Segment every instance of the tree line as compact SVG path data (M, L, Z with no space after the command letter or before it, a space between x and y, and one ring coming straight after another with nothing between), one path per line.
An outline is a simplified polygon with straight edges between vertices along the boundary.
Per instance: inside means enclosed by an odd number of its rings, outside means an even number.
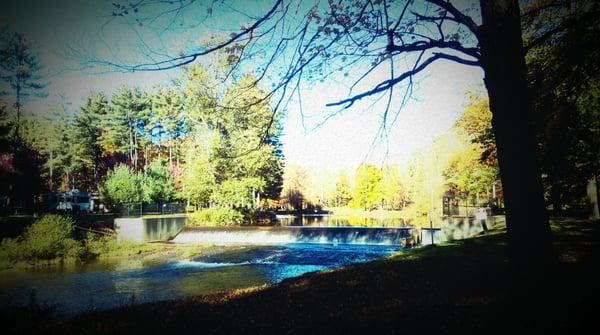
M123 85L110 95L104 92L90 92L81 106L74 108L70 102L63 98L44 113L24 115L23 100L30 95L42 93L44 87L25 82L39 79L39 60L22 34L12 33L3 36L3 79L8 88L2 100L2 196L13 206L32 207L43 192L76 189L99 193L109 206L132 202L150 202L182 200L195 207L219 206L233 208L258 207L262 199L277 198L281 189L283 160L279 138L281 133L280 114L273 115L268 96L255 83L257 78L250 73L230 77L226 62L208 65L192 65L182 70L181 75L167 84L158 85L148 90ZM17 50L27 50L28 58L20 56ZM11 67L8 61L25 65ZM25 92L23 88L28 85L31 92Z
M492 208L503 208L504 201L496 148L491 124L492 120L488 99L480 92L467 92L464 109L452 128L446 133L436 138L429 146L417 153L405 164L388 164L381 166L370 164L361 164L352 172L353 178L345 171L329 173L291 164L286 167L280 206L293 209L319 207L350 207L364 209L407 210L408 216L422 216L433 212L436 218L442 216L442 198L447 197L453 198L461 206L488 206ZM598 218L596 178L597 171L594 167L599 157L597 142L598 138L598 86L584 90L569 110L561 111L572 115L567 118L556 120L551 125L541 122L536 124L536 137L543 153L541 160L543 183L547 210L559 215L565 214ZM549 109L539 109L541 119ZM550 126L556 137L547 135ZM531 79L536 78L534 73L530 73ZM561 151L555 152L557 144Z
M286 166L282 195L280 202L281 206L297 209L304 207L349 207L370 210L380 209L389 210L407 210L415 216L426 215L433 211L438 216L442 216L442 197L450 196L471 206L499 206L503 201L494 143L481 140L483 132L490 127L491 113L486 99L475 93L468 93L467 103L461 116L447 133L435 139L429 146L417 153L407 163L378 165L362 163L352 173L352 179L346 171L329 174L293 164Z

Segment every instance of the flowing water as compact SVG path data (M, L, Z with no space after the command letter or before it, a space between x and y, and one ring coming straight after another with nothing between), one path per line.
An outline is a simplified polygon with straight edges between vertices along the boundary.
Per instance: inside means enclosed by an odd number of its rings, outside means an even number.
M274 283L309 272L340 267L352 263L367 261L387 256L399 250L398 245L378 245L323 243L290 243L262 246L234 246L223 248L221 252L211 253L186 260L152 265L138 265L100 262L79 266L64 267L59 269L51 269L22 271L8 270L0 272L0 303L3 307L12 306L51 306L60 314L68 316L98 309L106 309L133 304L157 301L199 294L206 294L229 289L241 288Z

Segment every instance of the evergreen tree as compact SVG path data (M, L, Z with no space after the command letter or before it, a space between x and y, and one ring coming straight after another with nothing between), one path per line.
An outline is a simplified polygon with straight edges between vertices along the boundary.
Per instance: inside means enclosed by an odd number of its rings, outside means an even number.
M113 96L111 102L111 106L104 118L102 125L103 130L100 140L100 144L105 152L119 152L127 154L131 164L136 170L139 166L139 150L143 141L144 136L148 136L147 131L151 109L147 94L143 93L139 88L133 88L122 86Z
M100 144L100 139L102 135L102 121L106 116L109 110L109 105L108 98L103 92L95 92L88 95L84 104L81 108L79 113L74 117L73 124L75 136L72 140L82 147L82 155L86 157L87 163L85 167L83 184L85 188L98 190L100 181L103 176L100 175L100 166L102 155L102 148Z
M19 140L21 135L20 130L22 119L22 109L25 102L32 97L41 97L45 96L43 89L47 84L41 81L42 77L40 73L42 67L38 56L33 51L30 43L22 33L3 31L0 36L0 78L11 92L14 99L15 120L14 125L13 136L15 140Z
M183 108L184 104L182 97L176 90L164 88L159 86L154 94L151 95L152 111L151 122L154 124L152 134L158 138L160 143L168 148L168 152L169 166L173 166L174 161L179 162L181 140L186 133L184 112Z

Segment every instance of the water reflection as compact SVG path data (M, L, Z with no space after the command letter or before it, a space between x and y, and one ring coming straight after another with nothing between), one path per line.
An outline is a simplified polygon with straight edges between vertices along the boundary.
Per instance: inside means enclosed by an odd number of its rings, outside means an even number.
M277 215L277 219L280 225L285 226L314 226L325 227L329 226L340 227L348 226L359 227L406 227L410 222L402 218L394 217L380 217L374 216L370 217L364 216L344 216L321 214L317 214L313 215L304 215L300 216L290 215Z

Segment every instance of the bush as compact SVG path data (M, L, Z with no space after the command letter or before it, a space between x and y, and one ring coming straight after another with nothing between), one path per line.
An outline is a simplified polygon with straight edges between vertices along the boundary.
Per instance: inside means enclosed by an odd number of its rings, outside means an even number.
M74 228L74 224L71 218L54 214L48 214L39 219L26 229L22 237L18 239L10 240L3 244L3 248L11 261L30 260L47 260L73 258L80 258L84 253L84 249L81 243L73 238Z
M117 246L116 238L114 236L106 235L99 235L94 233L88 232L86 236L85 243L86 249L89 254L96 256L109 253L114 250Z
M242 225L244 222L244 215L241 213L235 210L227 208L212 208L210 209L204 209L188 214L188 224L195 226L208 226L212 225L219 226L229 226Z
M11 262L16 261L20 259L22 255L22 250L21 245L18 238L12 239L6 238L8 239L3 239L2 244L0 247L0 269L6 268Z

